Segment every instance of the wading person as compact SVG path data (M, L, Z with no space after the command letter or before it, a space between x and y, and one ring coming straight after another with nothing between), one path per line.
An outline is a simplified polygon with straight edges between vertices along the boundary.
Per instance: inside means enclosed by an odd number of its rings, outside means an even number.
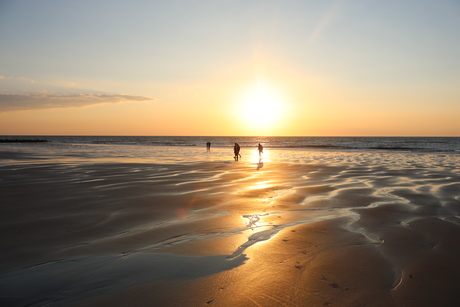
M263 147L259 142L258 146L259 158L261 158L263 153Z
M238 161L241 156L239 152L240 152L240 145L237 143L235 143L234 148L234 157L235 161Z

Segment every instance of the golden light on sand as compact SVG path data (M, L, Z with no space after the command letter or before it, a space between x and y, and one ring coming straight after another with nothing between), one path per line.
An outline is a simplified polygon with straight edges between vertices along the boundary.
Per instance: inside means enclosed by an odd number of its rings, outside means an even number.
M251 90L247 91L241 100L240 112L246 124L253 129L259 129L276 128L279 124L283 111L283 100L281 96L274 88L267 84L260 82L258 82Z
M271 187L273 185L272 182L274 181L270 180L266 180L268 181L264 181L258 182L254 185L248 188L253 189L262 189Z

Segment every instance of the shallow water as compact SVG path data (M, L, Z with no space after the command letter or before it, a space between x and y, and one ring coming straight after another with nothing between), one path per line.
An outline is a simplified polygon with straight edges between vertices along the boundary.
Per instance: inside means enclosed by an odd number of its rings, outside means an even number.
M171 146L116 145L96 144L47 143L33 143L31 144L0 144L0 160L4 163L43 163L47 161L65 163L109 163L120 162L189 164L213 161L220 161L227 163L233 161L233 150L229 148L212 148L209 152L203 147ZM323 163L332 164L356 163L382 165L391 165L403 167L455 168L460 161L460 155L455 153L424 152L394 152L361 150L347 151L314 151L296 148L292 149L265 149L261 160L255 147L241 149L241 162L257 163L259 167L268 162L281 162L310 164ZM15 154L13 159L10 153Z

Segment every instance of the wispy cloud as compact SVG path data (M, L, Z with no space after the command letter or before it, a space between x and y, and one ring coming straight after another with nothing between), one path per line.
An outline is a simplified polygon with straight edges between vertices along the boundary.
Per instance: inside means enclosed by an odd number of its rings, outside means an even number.
M123 95L121 94L116 95L100 94L82 94L60 95L52 93L34 93L32 94L23 95L17 94L0 94L0 112L43 109L62 108L84 107L101 104L130 102L153 101L154 99L150 97L144 96Z
M17 77L5 76L7 77L3 76L0 76L0 79L4 80L8 79L18 81L30 83L35 83L35 80L29 78L23 77Z
M336 17L343 2L343 0L338 0L334 2L334 3L328 11L317 25L315 29L309 38L309 43L312 43L318 39L329 25L331 24Z

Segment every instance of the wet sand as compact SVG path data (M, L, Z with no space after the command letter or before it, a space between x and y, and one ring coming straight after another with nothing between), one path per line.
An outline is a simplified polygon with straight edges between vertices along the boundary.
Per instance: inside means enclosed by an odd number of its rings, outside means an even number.
M210 160L193 163L153 163L124 161L88 163L41 159L31 154L4 151L0 155L4 162L0 167L2 204L0 211L0 236L3 247L0 256L0 304L8 306L195 306L460 306L460 219L460 173L455 167L458 158L444 158L430 154L309 153L306 161L275 159L275 155L261 162L255 161Z

